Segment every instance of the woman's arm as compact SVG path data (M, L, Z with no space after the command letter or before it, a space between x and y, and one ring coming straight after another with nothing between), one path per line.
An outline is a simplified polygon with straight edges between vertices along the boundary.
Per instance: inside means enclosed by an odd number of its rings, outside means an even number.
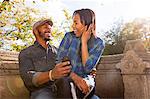
M87 31L87 27L86 25L82 34L81 41L82 44L81 48L82 56L81 54L82 58L82 63L84 67L86 63L86 62L89 57L88 47L88 43L87 45L89 39L91 38L91 34L92 26L90 25Z
M82 80L84 79L76 74L77 73L71 72L70 76L71 78L74 82L77 87L85 94L89 92L90 90L90 89L86 83L85 80Z
M87 59L85 64L84 69L86 73L90 73L93 68L96 67L96 66L98 63L100 59L104 49L104 42L100 39L98 39L94 44L94 45L90 50L89 48L90 51L88 59Z

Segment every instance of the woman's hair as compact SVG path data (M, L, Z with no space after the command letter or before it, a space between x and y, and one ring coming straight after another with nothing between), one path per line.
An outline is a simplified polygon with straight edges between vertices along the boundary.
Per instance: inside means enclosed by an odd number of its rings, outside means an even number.
M82 9L74 11L73 16L76 16L74 15L79 14L80 18L82 24L87 25L87 29L90 25L91 24L93 24L94 26L95 27L95 14L91 9ZM94 27L94 31L95 29Z

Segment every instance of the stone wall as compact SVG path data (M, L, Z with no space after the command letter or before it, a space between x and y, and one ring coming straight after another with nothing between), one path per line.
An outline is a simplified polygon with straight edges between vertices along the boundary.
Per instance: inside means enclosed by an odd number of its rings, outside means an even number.
M27 90L24 85L21 78L20 77L18 69L18 53L14 52L2 51L0 51L0 99L28 99L29 95Z
M127 43L123 54L116 55L112 55L104 56L102 57L100 62L97 67L96 86L96 95L100 96L103 99L103 98L108 99L124 99L149 99L150 95L150 53L145 50L143 44L140 40L136 40L134 41L128 41ZM19 75L18 66L18 53L14 52L2 51L0 51L0 99L29 99L29 94L22 81Z
M112 55L108 56L104 56L102 57L100 62L97 67L96 85L96 94L100 96L102 97L100 98L119 98L119 99L123 98L124 93L124 89L123 82L120 70L115 67L117 63L119 63L123 56L124 55Z

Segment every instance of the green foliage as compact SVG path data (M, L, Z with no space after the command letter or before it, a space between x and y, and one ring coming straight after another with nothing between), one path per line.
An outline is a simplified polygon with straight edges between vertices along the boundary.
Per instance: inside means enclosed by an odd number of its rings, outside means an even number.
M106 37L104 39L106 43L105 46L104 52L103 55L108 55L119 54L123 53L124 45L125 41L122 41L122 39L120 35L120 31L122 30L123 24L123 20L118 20L120 21L115 22L110 30L109 30L104 33L104 37Z
M54 24L53 28L54 27L53 33L52 31L52 36L55 38L51 41L50 42L50 43L56 46L57 47L58 47L61 41L64 36L65 33L71 31L72 30L71 26L72 22L72 18L68 11L65 9L61 10L63 11L65 18L60 24L60 26L55 26Z
M104 38L105 36L104 40L105 40L107 44L115 45L120 42L122 38L121 39L120 32L122 30L123 26L123 20L119 20L113 24L112 28L104 33Z
M132 22L126 23L123 28L123 29L120 34L121 34L122 39L126 40L130 40L141 39L143 34L142 35L142 31L141 31L143 27L143 24L139 22L137 21L139 20L135 20Z
M114 45L106 43L103 55L111 55L124 53L123 52L125 46L123 45L125 45L125 41L120 41L120 42Z
M42 0L43 2L47 2L49 0Z
M48 16L49 15L43 14L41 16L40 12L41 13L38 9L27 7L24 2L20 2L14 1L13 2L9 1L10 2L4 2L0 4L0 49L15 51L19 51L27 47L33 43L35 39L32 32L32 25L37 21L41 19L48 18L52 19L53 21L53 18ZM67 11L67 10L64 9L63 12L66 19L62 21L60 26L58 27L56 26L57 22L54 22L54 27L53 25L54 30L52 34L54 38L54 39L49 42L57 47L59 46L59 42L61 41L63 37L65 32L70 30L71 17ZM48 0L43 0L43 2L46 2ZM33 5L34 4L37 2L33 1Z
M125 46L126 41L129 40L141 39L144 40L145 44L145 45L149 50L150 48L150 25L149 27L150 22L145 19L136 19L131 22L125 23L125 24L121 21L119 21L113 25L113 27L105 33L105 36L106 46L103 54L106 55L120 54L124 52L123 51Z
M12 1L14 2L7 2L1 3L1 8L0 18L0 23L3 23L0 26L0 44L1 49L12 50L16 51L20 51L20 50L25 47L22 46L29 46L29 44L33 43L34 39L33 35L31 31L33 22L35 21L35 18L30 14L36 14L37 11L35 9L29 8L24 5L24 2L18 2Z

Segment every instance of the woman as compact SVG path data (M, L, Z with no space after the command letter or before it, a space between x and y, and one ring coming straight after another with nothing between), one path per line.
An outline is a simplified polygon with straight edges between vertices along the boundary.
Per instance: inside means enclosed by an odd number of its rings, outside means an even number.
M57 57L57 62L61 62L62 59L67 56L70 60L72 68L72 70L69 76L75 85L76 86L76 93L78 98L83 98L87 94L90 92L90 86L88 82L88 80L84 80L89 77L90 73L96 66L99 61L100 58L104 49L104 44L102 40L96 36L95 30L96 26L95 21L95 13L90 9L79 9L81 10L76 10L73 14L73 26L72 24L73 31L65 34L65 35L62 41L58 50ZM88 97L89 98L93 97L94 89Z

